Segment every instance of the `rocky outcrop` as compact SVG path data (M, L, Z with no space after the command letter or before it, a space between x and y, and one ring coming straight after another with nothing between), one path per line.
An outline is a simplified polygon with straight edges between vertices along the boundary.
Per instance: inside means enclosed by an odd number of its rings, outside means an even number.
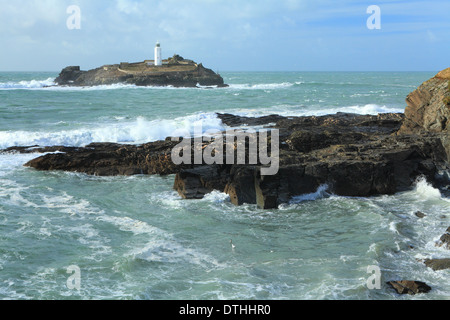
M408 96L406 100L407 104L405 111L405 119L403 124L398 133L401 134L420 134L432 132L441 134L441 141L450 159L450 67L438 73L436 76L425 82L412 92Z
M450 259L448 258L444 259L426 259L424 262L426 266L436 271L448 269L450 268Z
M261 176L259 166L230 166L226 185L219 188L229 194L233 203L237 204L248 203L257 203L259 207L268 209L277 208L280 204L288 202L294 196L314 192L322 185L329 185L329 191L337 195L350 196L366 196L382 194L389 194L410 189L417 177L423 175L437 184L436 173L447 167L447 158L439 136L431 134L422 136L410 135L398 136L394 134L402 124L402 114L385 114L377 116L366 116L346 114L337 114L323 117L275 118L266 117L266 122L277 122L271 127L280 129L281 148L280 153L280 169L276 176ZM228 125L241 125L252 123L253 118L234 117L230 115L221 115L223 121ZM182 172L177 175L176 190L182 184L184 190L197 187L198 183L187 180L183 182Z
M416 213L415 211L415 216L421 219L425 218L426 216L426 214L422 213L424 212L418 211Z
M63 171L85 173L91 175L102 176L106 176L150 174L156 174L165 175L175 173L187 167L183 166L176 166L171 160L170 154L176 143L169 141L160 141L138 146L107 143L94 143L82 148L70 148L62 147L42 148L38 149L32 148L26 148L23 150L15 148L11 148L6 151L11 152L15 151L22 152L53 152L32 160L24 165L43 171ZM53 153L57 151L61 152Z
M422 261L426 266L436 271L448 269L450 269L450 258L445 258L441 259L426 259ZM446 231L440 238L435 245L446 249L450 249L450 226Z
M176 55L168 60L166 64L157 67L148 62L132 63L124 63L112 65L107 65L87 71L81 71L79 66L72 66L64 68L54 82L60 86L89 86L108 85L121 83L126 84L131 84L139 86L165 86L184 87L209 86L215 86L222 87L226 86L222 77L211 70L206 68L201 64L197 64L190 60L186 60Z
M450 226L446 231L441 237L437 245L441 247L443 247L450 250Z
M184 199L202 199L207 194L214 190L224 191L224 187L227 177L226 173L218 166L211 165L213 166L202 166L191 169L183 170L176 175L174 187Z

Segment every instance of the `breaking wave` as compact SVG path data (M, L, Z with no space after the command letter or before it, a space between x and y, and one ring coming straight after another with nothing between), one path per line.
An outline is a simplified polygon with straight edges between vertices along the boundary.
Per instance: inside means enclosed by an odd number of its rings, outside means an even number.
M278 89L289 88L294 86L297 84L301 84L300 82L292 83L288 82L285 82L281 83L277 83L257 84L230 84L229 87L230 89L245 90L265 90Z
M54 82L55 78L48 78L45 80L37 80L25 81L0 83L0 89L6 90L17 89L36 89L45 88L50 86L54 86L55 84Z
M50 132L42 131L35 132L31 131L0 131L0 149L4 149L15 146L69 146L80 147L85 146L93 142L100 142L123 143L136 144L162 140L168 137L175 136L180 136L184 133L194 134L194 130L197 126L202 128L203 132L210 130L216 130L221 131L225 129L222 124L221 120L213 113L199 114L172 119L150 120L143 117L139 117L133 121L127 121L116 123L93 124L79 129L67 130Z

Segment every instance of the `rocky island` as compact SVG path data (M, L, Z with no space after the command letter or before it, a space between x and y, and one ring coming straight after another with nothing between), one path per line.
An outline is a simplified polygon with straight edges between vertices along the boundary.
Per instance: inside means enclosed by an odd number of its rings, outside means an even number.
M178 55L174 55L173 57L163 61L161 65L155 65L154 61L150 60L136 63L123 63L111 65L105 65L101 67L87 71L82 71L79 66L70 66L63 69L54 82L59 86L92 86L118 84L120 83L141 86L163 86L184 87L211 86L223 87L227 86L222 77L211 70L204 67L202 63L198 64L194 61L185 59Z

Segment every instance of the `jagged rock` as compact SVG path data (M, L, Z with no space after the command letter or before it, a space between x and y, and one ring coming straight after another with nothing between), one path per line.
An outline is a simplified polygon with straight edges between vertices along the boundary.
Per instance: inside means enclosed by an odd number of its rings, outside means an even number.
M227 177L222 171L220 166L214 165L210 165L208 166L201 166L191 169L183 170L177 174L175 179L174 188L184 199L202 199L206 194L211 193L214 189L223 192L225 187Z
M416 90L409 94L406 100L407 104L405 111L405 120L398 134L421 134L430 132L437 133L441 133L441 137L442 143L450 160L450 67L438 73L435 77L434 77L420 85Z
M257 168L252 166L233 166L230 172L228 182L223 191L228 194L232 203L238 206L246 203L249 204L256 204L256 194L254 180L254 176Z
M260 126L277 123L279 121L286 119L285 117L278 115L273 115L258 117L249 117L239 116L231 114L223 114L219 113L217 115L220 120L226 125L230 127L253 126Z
M450 82L450 67L438 73L435 77L434 77L420 85L416 90L409 94L406 100L407 105L405 112L405 121L399 132L400 134L405 133L440 132L450 133L450 110L445 102L446 98L450 95L449 80Z
M64 153L57 153L47 154L32 160L24 165L38 170L45 171L58 170L85 173L90 175L105 176L148 174L159 174L163 175L172 174L181 170L184 166L176 166L171 160L171 151L175 147L176 143L169 141L160 141L138 146L132 145L125 145L109 143L93 143L83 148L68 148L62 147L58 149ZM49 148L44 148L40 151L48 152Z
M421 293L427 293L433 289L425 283L424 282L416 281L403 280L401 281L390 281L386 283L389 285L397 291L397 293L402 294L406 294L413 295Z
M449 227L444 235L442 235L438 243L438 246L444 247L448 249L450 249L450 227Z
M423 261L427 267L431 268L435 271L441 270L448 269L450 268L450 258L445 258L447 259L427 259ZM442 235L439 241L436 245L448 249L450 249L450 226L446 231L444 235Z
M450 267L450 259L426 259L424 262L426 266L436 271L447 269L449 269Z
M426 217L426 214L422 213L424 212L418 211L416 212L415 213L415 214L417 217L422 219L422 218Z

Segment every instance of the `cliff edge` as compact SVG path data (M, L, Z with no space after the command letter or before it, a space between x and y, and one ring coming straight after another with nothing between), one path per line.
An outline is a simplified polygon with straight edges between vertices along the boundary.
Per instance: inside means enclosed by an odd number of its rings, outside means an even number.
M422 133L426 132L445 133L450 133L450 67L438 73L435 77L434 77L425 82L407 96L406 100L407 104L405 111L405 119L404 123L398 133Z

